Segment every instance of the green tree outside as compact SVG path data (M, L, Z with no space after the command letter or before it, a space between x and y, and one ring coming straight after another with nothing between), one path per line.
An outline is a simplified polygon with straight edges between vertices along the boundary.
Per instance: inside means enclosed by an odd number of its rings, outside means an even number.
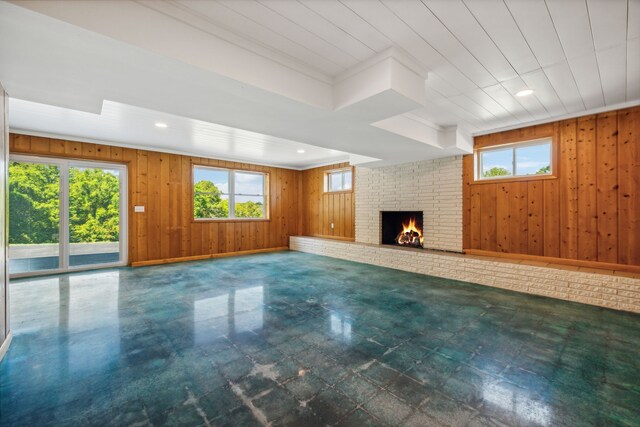
M222 199L222 193L212 181L203 180L198 182L194 185L194 218L229 218L229 204L227 199ZM246 202L236 202L235 207L235 218L260 218L264 217L264 208L263 204L259 202L248 201Z
M539 169L535 174L549 174L551 170L550 169L550 165L548 165L544 167Z
M500 167L496 166L484 172L483 173L483 177L487 177L506 176L511 175L511 174L507 169Z
M11 162L9 170L9 244L39 244L59 242L59 205L60 173L58 166L16 162ZM69 177L69 230L71 243L92 242L117 242L119 238L119 180L117 176L102 169L92 169L70 168Z
M228 199L222 199L222 194L215 184L209 181L204 180L197 182L194 186L194 218L226 218L229 216Z

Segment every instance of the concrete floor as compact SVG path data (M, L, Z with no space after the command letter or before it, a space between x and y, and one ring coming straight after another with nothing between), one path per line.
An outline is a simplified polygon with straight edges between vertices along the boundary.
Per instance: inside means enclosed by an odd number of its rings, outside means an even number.
M0 425L306 425L470 425L640 425L640 316L302 253L284 252L135 269L127 268L17 280L10 285L14 342L0 366Z

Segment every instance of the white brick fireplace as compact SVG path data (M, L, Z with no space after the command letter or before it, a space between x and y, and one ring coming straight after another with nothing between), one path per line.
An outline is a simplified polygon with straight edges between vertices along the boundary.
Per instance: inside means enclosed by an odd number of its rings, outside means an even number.
M440 159L415 162L374 169L356 167L355 189L356 201L355 234L356 243L380 244L380 211L424 211L424 248L461 252L462 246L462 157L456 156Z

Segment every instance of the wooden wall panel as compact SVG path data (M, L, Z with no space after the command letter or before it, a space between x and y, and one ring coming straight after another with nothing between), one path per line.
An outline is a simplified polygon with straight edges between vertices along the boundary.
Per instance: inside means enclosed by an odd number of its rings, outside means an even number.
M301 172L301 191L299 201L302 213L302 233L306 235L351 240L355 239L355 197L353 192L324 193L324 176L327 171L349 167L348 163L343 163L305 170ZM355 173L353 183L355 188ZM335 225L331 229L331 223Z
M288 246L289 236L301 234L299 217L301 213L297 194L301 193L301 171L171 154L23 135L12 134L10 140L10 153L126 163L128 167L129 231L129 263L199 256L240 251L247 251ZM269 186L269 209L270 217L268 221L194 221L192 207L192 168L194 164L260 171L268 174ZM133 205L145 205L145 213L133 213Z
M597 204L596 199L597 195L596 182L596 117L592 115L578 119L577 152L577 175L579 176L577 192L578 214L578 249L577 258L584 260L597 260Z
M640 265L640 108L618 112L618 147L619 211L618 254L619 262L626 264Z
M463 163L463 241L465 249L471 249L626 265L640 265L640 106L627 109L592 115L488 135L475 137L476 148L552 136L555 142L557 156L555 178L535 176L521 180L473 182L473 156L465 156Z
M576 162L577 156L576 140L577 136L577 124L575 120L569 120L561 124L560 129L560 138L559 142L560 146L559 171L563 171L559 174L560 184L560 230L561 234L560 257L564 258L577 259L578 227L577 229L578 216L577 193L578 180L577 175L577 166Z
M596 172L597 188L597 240L598 262L614 263L618 262L618 180L617 151L618 143L617 116L616 112L600 114L597 118L597 150L596 154L597 164Z

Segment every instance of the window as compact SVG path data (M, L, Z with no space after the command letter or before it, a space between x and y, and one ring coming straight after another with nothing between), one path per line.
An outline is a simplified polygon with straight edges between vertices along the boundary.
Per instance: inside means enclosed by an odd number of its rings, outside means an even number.
M476 158L476 179L480 180L493 179L539 175L552 175L552 142L551 138L521 142L512 144L478 150Z
M339 170L327 172L325 176L325 192L333 192L350 191L352 188L352 169L342 169L344 170Z
M194 219L266 219L267 215L265 190L267 179L264 173L215 168L200 166L194 166L193 172L194 194Z

